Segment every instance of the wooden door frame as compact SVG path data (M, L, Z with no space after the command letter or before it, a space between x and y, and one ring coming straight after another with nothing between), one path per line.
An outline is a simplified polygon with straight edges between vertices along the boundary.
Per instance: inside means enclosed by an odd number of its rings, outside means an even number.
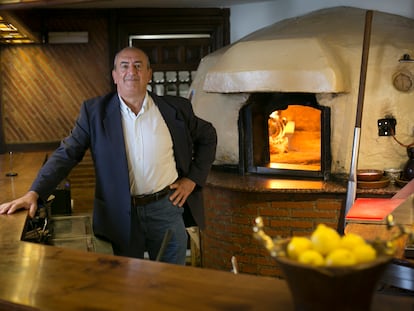
M109 28L110 52L109 59L111 67L113 66L113 60L117 51L128 45L128 41L129 35L136 34L174 34L205 33L210 34L212 38L212 52L230 43L230 24L229 19L230 13L229 9L210 8L204 9L189 9L185 8L181 9L164 9L144 8L142 9L120 9L111 11L110 15Z

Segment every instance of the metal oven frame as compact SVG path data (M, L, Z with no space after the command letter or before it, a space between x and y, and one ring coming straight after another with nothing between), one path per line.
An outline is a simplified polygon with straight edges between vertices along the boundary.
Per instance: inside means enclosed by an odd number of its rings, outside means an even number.
M243 174L250 173L278 175L276 176L284 177L318 178L319 179L329 180L331 169L331 159L330 136L331 129L330 120L330 108L318 104L315 94L309 93L254 93L249 98L245 105L240 109L238 122L239 134L239 173ZM268 129L268 117L270 113L276 110L286 110L289 104L308 106L312 107L321 111L321 143L320 170L292 169L281 169L271 168L267 165L270 161Z

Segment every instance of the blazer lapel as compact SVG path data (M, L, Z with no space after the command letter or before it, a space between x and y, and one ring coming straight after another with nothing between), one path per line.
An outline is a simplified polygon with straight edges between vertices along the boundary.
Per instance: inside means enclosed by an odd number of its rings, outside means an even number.
M159 110L165 121L170 132L173 142L173 146L177 168L185 171L189 164L188 155L191 155L191 145L187 142L191 142L191 138L186 130L185 122L180 118L178 113L173 105L168 103L161 98L157 96L152 96L154 103L158 106Z
M177 115L177 111L176 111L175 107L169 104L159 97L152 96L154 102L157 106L167 125L174 140L179 137L183 134L184 124L183 120L180 120Z
M120 107L119 109L120 102L116 93L108 103L105 116L103 120L104 134L107 138L108 146L106 146L107 152L114 154L114 159L117 159L118 164L114 163L114 165L119 165L118 167L122 173L125 171L128 175L128 166L127 162L125 146L123 130L121 116Z

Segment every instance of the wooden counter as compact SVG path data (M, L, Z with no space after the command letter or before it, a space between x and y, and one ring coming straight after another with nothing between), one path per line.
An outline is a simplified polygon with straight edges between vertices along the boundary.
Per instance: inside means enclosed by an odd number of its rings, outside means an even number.
M0 310L158 310L281 310L288 311L294 309L291 296L285 281L273 278L239 274L235 275L229 272L182 266L80 251L25 242L20 240L27 213L22 211L12 215L0 215ZM30 183L35 172L29 173L29 166L18 170L19 176L14 179L13 191L10 191L11 181L10 177L5 177L4 164L0 172L0 201L2 202L25 192ZM376 294L374 298L372 310L412 310L413 298ZM35 162L33 153L27 157ZM37 171L38 165L33 165L32 170ZM37 155L39 162L43 159L42 155Z

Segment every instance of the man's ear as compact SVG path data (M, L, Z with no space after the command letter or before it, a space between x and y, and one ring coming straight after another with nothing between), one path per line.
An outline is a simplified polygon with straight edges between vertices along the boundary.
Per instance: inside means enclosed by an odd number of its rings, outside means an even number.
M114 84L117 84L116 79L116 74L115 70L112 70L112 76Z
M151 81L153 72L152 73L152 68L149 68L148 72L149 71L148 75L149 73L148 82L149 83Z

